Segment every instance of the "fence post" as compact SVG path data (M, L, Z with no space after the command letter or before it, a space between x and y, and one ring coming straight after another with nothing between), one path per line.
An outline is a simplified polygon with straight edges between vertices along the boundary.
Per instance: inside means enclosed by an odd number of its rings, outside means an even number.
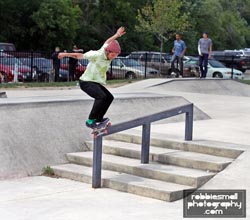
M193 104L191 104L189 109L190 110L186 112L185 130L185 140L192 140L193 132Z
M33 81L33 68L34 64L33 66L34 58L34 54L32 49L31 52L31 81Z
M147 67L148 57L148 53L146 51L145 58L145 71L144 75L145 73L144 77L146 80L147 76L146 75L147 71Z
M93 162L92 179L92 188L100 188L101 186L101 178L102 160L102 136L97 136L99 137L94 138L94 143L93 158Z
M147 124L143 124L142 134L142 138L141 155L141 163L145 164L148 163L149 163L149 156L150 140L150 125L152 124L148 123Z
M233 79L233 74L234 74L233 70L234 66L234 55L232 55L232 59L231 68L231 79Z

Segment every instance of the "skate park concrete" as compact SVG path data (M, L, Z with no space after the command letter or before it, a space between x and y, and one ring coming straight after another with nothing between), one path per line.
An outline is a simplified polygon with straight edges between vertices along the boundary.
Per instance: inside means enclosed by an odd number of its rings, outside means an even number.
M60 96L56 95L59 90L53 90L53 96L49 95L51 91L40 91L40 96L38 96L39 91L28 91L34 94L27 97L26 91L16 91L7 92L9 98L0 100L0 110L2 119L0 122L0 147L1 151L0 158L0 179L17 177L21 177L40 174L44 167L64 163L66 162L66 153L83 151L84 141L92 139L91 132L84 124L90 110L93 102L90 98L83 96L82 92L78 90L69 91L61 91ZM109 117L112 118L112 123L116 123L155 113L189 103L188 101L181 97L143 94L139 94L126 97L118 94L108 113ZM197 108L194 109L194 120L200 120L209 119L208 116ZM184 120L184 115L170 119L163 120L158 123L176 122ZM63 97L62 93L69 94ZM74 93L80 94L74 96Z
M178 220L183 219L183 201L180 200L172 203L168 203L125 193L118 192L110 189L100 189L94 190L87 184L61 179L50 178L41 176L4 180L0 181L0 219L74 219L136 219L140 218L147 219L169 219ZM246 171L250 169L249 155L250 157L249 144L250 118L249 114L250 104L250 98L246 94L249 87L248 85L239 85L237 81L223 80L216 81L217 89L224 86L229 89L231 84L233 90L222 94L221 91L216 94L216 89L211 89L214 85L213 80L190 80L189 85L185 88L183 80L180 80L180 86L176 80L172 86L170 80L151 79L131 84L120 88L111 89L116 98L146 96L143 102L147 99L160 99L165 100L163 96L176 97L183 97L183 100L193 102L208 118L194 121L194 142L210 142L224 144L226 148L228 145L238 147L245 151L239 158L226 169L218 174L201 188L206 189L247 189L247 220L249 216L250 207L249 203L250 189L250 178ZM38 100L40 101L43 110L48 103L44 102L50 98L52 107L59 103L52 103L59 99L70 100L74 97L83 95L79 91L75 90L57 91L32 91L32 96L30 91L25 91L26 94L19 92L15 95L15 91L7 91L8 98L0 101L4 103L11 102L14 107L17 103L31 101L30 105ZM167 138L180 141L183 140L184 128L182 120L177 122L156 124L152 125L152 131L156 134L163 135ZM121 117L113 115L109 111L109 116L113 119L119 121ZM128 109L130 106L125 102L121 107ZM239 94L242 87L244 87L244 95ZM157 101L152 103L148 106L157 106ZM60 102L59 106L65 108ZM80 103L78 108L82 110ZM72 100L71 105L76 103ZM141 108L145 113L145 108ZM32 128L36 128L36 123ZM17 119L16 116L11 120ZM75 125L75 122L69 126ZM193 89L189 89L192 85ZM201 87L200 82L203 83ZM203 88L205 92L201 91Z

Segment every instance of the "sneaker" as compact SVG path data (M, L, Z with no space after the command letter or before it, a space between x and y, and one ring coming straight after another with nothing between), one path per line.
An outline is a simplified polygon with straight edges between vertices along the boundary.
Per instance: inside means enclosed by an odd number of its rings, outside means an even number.
M90 128L95 128L97 125L95 121L96 120L89 120L89 118L86 122L86 126Z
M108 119L110 118L103 118L101 122L95 122L95 128L99 129L102 128L106 127L108 124L110 120Z

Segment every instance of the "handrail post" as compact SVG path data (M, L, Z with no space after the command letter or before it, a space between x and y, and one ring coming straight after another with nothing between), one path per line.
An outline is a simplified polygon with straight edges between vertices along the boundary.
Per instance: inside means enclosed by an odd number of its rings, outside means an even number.
M185 140L192 140L193 132L193 105L194 104L190 105L189 111L186 112L185 128Z
M99 137L94 138L94 142L93 157L93 162L92 179L92 188L100 188L101 186L101 177L102 159L102 136L97 136Z
M142 134L142 138L141 155L141 163L145 164L148 163L149 163L149 156L150 140L150 130L151 124L149 123L145 124L143 124Z

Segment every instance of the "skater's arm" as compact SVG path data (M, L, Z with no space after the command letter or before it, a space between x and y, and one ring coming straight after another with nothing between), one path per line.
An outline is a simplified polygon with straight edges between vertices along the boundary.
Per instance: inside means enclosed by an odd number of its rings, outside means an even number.
M125 33L125 28L124 27L120 27L117 31L116 34L115 34L111 37L106 40L105 43L105 44L109 44L111 41L115 40L119 37L123 36L126 32Z
M59 53L58 58L61 59L65 57L69 57L77 59L83 59L83 55L84 57L83 53L66 53L62 52L64 53Z

